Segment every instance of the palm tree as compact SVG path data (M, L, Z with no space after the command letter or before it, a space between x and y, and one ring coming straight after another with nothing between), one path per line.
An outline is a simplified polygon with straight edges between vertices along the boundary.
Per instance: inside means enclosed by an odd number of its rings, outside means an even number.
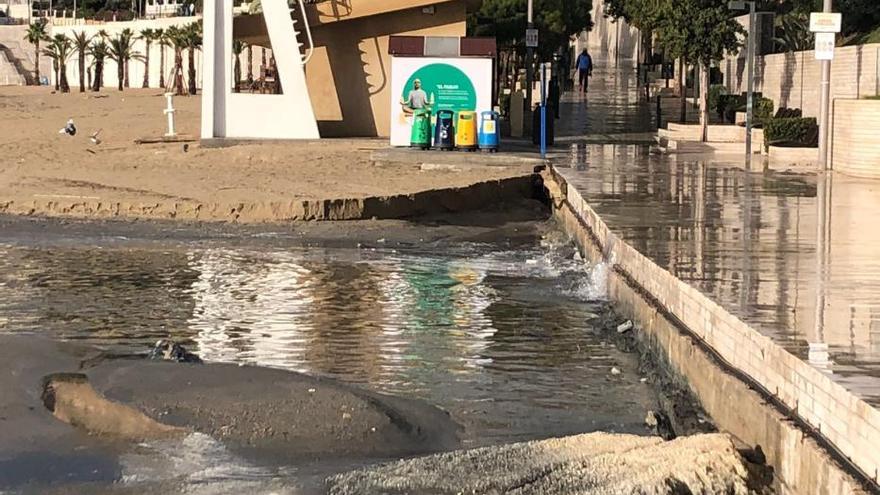
M99 91L103 85L103 75L104 61L109 55L110 49L109 47L103 38L99 38L90 45L88 53L93 59L93 64L95 68L92 89L94 91Z
M252 88L254 83L253 72L253 45L247 42L247 83L248 87Z
M70 89L66 74L67 62L72 55L74 50L72 41L63 34L56 34L53 38L49 39L47 45L41 52L52 60L55 71L56 90L59 90L64 93L68 93Z
M185 30L177 26L171 26L166 30L165 34L169 44L173 47L174 53L174 63L172 71L172 78L165 90L171 90L178 95L186 95L187 93L184 87L182 53L188 42Z
M126 28L109 40L109 49L108 53L109 57L115 61L117 65L118 90L123 92L123 87L129 87L128 70L128 63L131 58L140 58L140 54L133 50L134 43L134 37L133 33L130 29Z
M78 55L79 86L81 92L85 92L85 82L86 64L85 66L86 55L89 49L90 44L94 36L87 36L84 31L83 31L73 33L73 45Z
M189 94L193 95L197 94L195 59L195 49L201 49L203 37L201 21L188 25L186 29L186 37L188 52L188 70Z
M809 28L809 18L804 14L792 12L777 18L777 27L776 32L778 35L774 40L780 48L786 52L804 51L813 49L813 44L814 38Z
M239 40L233 40L232 47L234 58L234 78L233 80L234 84L233 91L237 93L240 92L241 70L241 54L244 50L244 43Z
M39 62L40 52L40 42L47 39L46 28L46 21L43 19L39 19L29 25L25 35L24 40L34 45L35 52L34 73L35 84L40 86L40 66Z
M153 41L157 39L157 31L153 29L148 28L142 30L139 37L145 41L145 45L144 66L145 64L143 83L142 88L149 88L150 57L150 48Z
M155 38L159 44L160 52L160 63L159 86L165 89L165 49L171 45L165 30L160 28L155 30Z

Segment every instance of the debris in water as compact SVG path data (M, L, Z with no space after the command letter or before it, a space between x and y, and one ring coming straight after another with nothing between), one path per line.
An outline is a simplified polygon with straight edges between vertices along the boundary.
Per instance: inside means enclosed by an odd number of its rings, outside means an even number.
M377 240L377 243L385 243L386 241L386 239L385 238L381 238Z
M178 362L195 363L203 362L199 356L186 350L184 347L169 339L160 339L155 345L148 357L153 360L165 360Z
M621 371L616 367L612 367L611 370L611 374L613 375L617 375L621 374Z
M314 388L309 388L308 391L310 393L315 393L316 391L316 389Z
M621 334L629 331L632 330L633 326L634 326L632 321L631 320L627 320L627 321L617 326L617 332Z
M533 265L533 264L537 264L539 262L535 259L528 259L527 261L526 259L526 264Z
M645 422L649 427L653 428L657 426L658 424L658 420L653 410L648 410L648 411L645 418Z

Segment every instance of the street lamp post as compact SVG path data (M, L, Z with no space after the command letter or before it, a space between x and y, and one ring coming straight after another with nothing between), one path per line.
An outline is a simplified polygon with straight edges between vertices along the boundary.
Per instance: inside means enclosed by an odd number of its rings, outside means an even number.
M746 116L746 166L747 170L751 170L752 153L752 133L754 113L754 59L755 55L756 19L755 1L743 1L732 1L728 3L728 7L732 10L745 10L748 6L749 14L749 24L747 44L747 93Z
M527 42L526 65L526 107L530 112L532 108L532 96L533 74L533 61L534 49ZM533 0L528 0L527 21L527 29L530 30L534 28L533 15Z
M828 148L830 101L830 89L831 61L824 59L821 62L820 104L819 127L819 156L818 158L820 171L824 171L828 170ZM832 12L832 0L824 0L823 7L823 12L828 13Z
M746 77L748 80L747 84L746 103L746 169L752 170L752 128L754 124L755 110L755 36L756 32L755 25L758 17L755 12L755 2L751 1L741 1L736 1L730 2L726 5L732 10L745 10L747 6L749 10L749 26L748 39L746 51Z

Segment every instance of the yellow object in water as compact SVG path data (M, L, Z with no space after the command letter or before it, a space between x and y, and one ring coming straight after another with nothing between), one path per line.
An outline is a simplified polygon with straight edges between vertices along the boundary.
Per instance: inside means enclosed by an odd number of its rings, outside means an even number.
M472 111L459 111L456 126L456 136L455 143L457 148L471 150L477 149L477 131L476 112Z

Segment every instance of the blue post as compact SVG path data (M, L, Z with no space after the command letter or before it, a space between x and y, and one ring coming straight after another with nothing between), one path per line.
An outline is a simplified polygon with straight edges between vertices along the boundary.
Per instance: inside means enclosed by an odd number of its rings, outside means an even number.
M541 129L541 143L540 147L542 159L546 158L546 92L545 88L546 74L546 66L542 62L541 69L541 107L540 111Z

